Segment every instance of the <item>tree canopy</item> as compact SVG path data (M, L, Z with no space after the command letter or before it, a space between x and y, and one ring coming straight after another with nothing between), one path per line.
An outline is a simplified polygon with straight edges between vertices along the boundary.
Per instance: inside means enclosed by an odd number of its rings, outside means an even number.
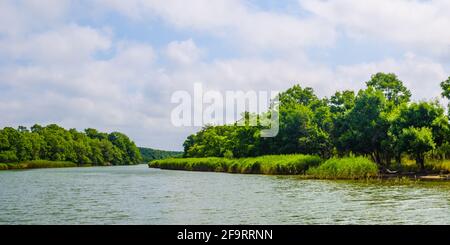
M142 158L144 162L148 162L152 160L156 160L173 157L178 157L182 156L183 153L182 152L174 151L167 151L154 149L150 148L138 147L141 154Z
M444 112L444 108L436 101L411 102L411 93L395 74L377 73L366 83L367 87L356 92L348 90L338 91L329 98L319 98L312 88L297 85L279 94L280 104L279 110L280 120L279 134L272 138L260 138L261 127L241 126L237 124L217 126L207 126L197 133L189 136L184 143L184 157L246 157L273 154L288 154L295 153L319 155L326 159L336 155L360 155L369 156L380 165L388 165L393 162L400 162L402 155L407 155L416 160L419 166L423 167L425 155L434 151L444 152L448 154L450 138L449 121ZM450 97L450 79L441 83L443 91L442 96Z
M94 129L87 129L83 132L79 132L74 129L67 130L55 124L46 126L34 125L29 129L20 125L17 129L6 127L0 130L0 162L20 162L32 160L70 161L80 164L105 165L109 164L116 165L134 164L139 163L142 159L141 155L135 144L125 135L121 133L115 132L109 134L100 132Z

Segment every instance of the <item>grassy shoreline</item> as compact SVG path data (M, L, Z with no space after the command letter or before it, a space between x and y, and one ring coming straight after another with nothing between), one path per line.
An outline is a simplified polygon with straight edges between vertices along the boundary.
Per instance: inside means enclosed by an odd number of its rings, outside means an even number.
M32 160L34 161L29 161L17 163L0 163L0 170L14 170L27 169L48 168L61 168L76 167L80 167L76 163L64 161L59 161L37 160Z
M450 175L442 176L434 174L404 174L400 173L394 174L384 174L380 172L377 165L372 161L363 157L356 157L334 158L324 161L318 157L306 155L271 155L258 157L237 159L217 158L213 157L207 158L175 158L151 161L148 165L151 168L156 168L168 170L199 171L250 174L283 175L296 175L303 179L362 180L404 181L405 179L414 180L450 180Z
M332 158L326 161L322 164L320 166L311 168L306 172L306 176L317 179L368 179L375 178L379 176L379 170L377 165L372 161L366 158L362 157L348 157L346 158Z
M251 174L289 174L293 175L305 173L308 168L319 165L322 162L321 157L297 154L295 155L273 155L248 158L233 159L212 157L206 158L175 158L151 161L148 167L155 168L177 170L197 171L220 172L234 173Z
M361 179L374 178L378 177L379 172L376 164L366 158L360 157L335 158L324 161L318 156L303 155L300 154L296 155L273 155L248 158L235 159L219 158L176 158L152 161L148 164L150 168L156 168L172 170L202 171L252 174L285 175L301 175L302 177L314 179Z

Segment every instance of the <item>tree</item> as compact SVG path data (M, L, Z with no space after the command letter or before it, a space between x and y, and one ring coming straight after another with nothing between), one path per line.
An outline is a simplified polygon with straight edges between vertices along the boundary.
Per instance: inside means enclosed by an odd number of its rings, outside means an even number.
M441 82L441 87L443 91L442 94L442 96L448 99L450 99L450 77L445 81Z
M230 156L229 151L230 148L232 153L233 157L248 157L255 156L259 154L260 137L260 132L258 128L247 125L243 126L236 126L228 129L229 132L231 132L230 137L223 139L224 142L226 142L225 146L228 146L222 150L221 154L225 156L226 155Z
M450 77L445 81L441 82L441 86L442 90L443 90L441 95L449 100L450 100ZM448 108L448 117L450 120L450 103L449 101Z
M279 112L279 132L277 136L270 138L261 138L257 136L262 128L256 127L232 125L216 126L207 126L197 133L189 136L183 144L185 157L204 157L213 156L244 157L267 154L287 154L296 153L320 155L324 158L328 158L334 155L340 156L353 154L369 156L380 165L389 166L394 158L400 165L403 154L413 154L420 164L426 151L430 146L437 151L432 154L447 154L450 143L450 132L449 119L444 115L444 110L437 101L410 102L411 93L398 78L395 74L376 73L367 83L367 88L359 91L357 95L352 91L348 90L335 92L329 99L316 97L312 88L303 88L298 84L279 94L280 103ZM448 81L443 82L442 86L445 92L450 88L450 77ZM412 149L407 148L407 139L414 139L411 144ZM449 96L450 92L446 92L443 96Z
M354 153L362 154L371 156L376 163L382 164L384 159L383 155L384 151L382 143L388 138L388 129L389 125L385 116L386 100L381 92L370 87L365 90L361 90L356 98L354 107L343 117L338 131L341 133L337 140L336 145L339 151L350 151Z
M341 114L346 112L353 108L355 101L355 95L354 91L346 90L344 91L339 91L337 92L330 98L329 103L330 111L334 114Z
M300 104L305 106L309 106L312 103L318 100L318 97L314 94L314 90L312 88L308 87L304 88L304 90L301 86L297 85L294 85L293 87L289 89L282 93L280 93L279 98L282 106L287 107L288 107L293 104Z
M370 78L372 79L365 83L368 87L372 87L378 90L382 91L388 101L393 103L395 105L399 105L410 101L411 93L403 84L403 82L398 79L396 75L391 73L387 74L383 73L377 73Z
M192 157L192 155L190 153L190 149L194 147L195 143L195 134L191 134L193 135L189 135L185 141L184 140L183 147L184 150L183 157Z
M85 133L89 138L93 139L97 139L101 140L106 139L108 138L108 134L104 133L98 132L98 130L90 128L86 129L85 128Z
M428 102L422 101L423 102L413 103L401 107L398 118L393 123L393 127L396 127L396 132L400 133L402 129L412 127L419 128L426 127L431 129L433 134L435 143L439 146L444 143L445 139L448 135L448 131L449 127L448 120L445 118L444 109L437 101L432 102Z
M139 150L136 146L134 142L133 142L125 135L121 133L117 132L112 133L108 135L108 140L122 152L122 160L123 160L125 164L134 164L138 163L143 160L142 159Z
M0 130L0 162L19 162L38 159L58 161L69 161L81 164L89 164L102 165L111 163L116 165L125 164L136 164L142 160L140 152L134 143L125 135L117 132L110 135L98 131L94 129L86 129L84 133L73 129L67 130L55 124L53 124L43 127L37 124L32 126L30 132L26 127L20 126L16 129L8 127Z
M432 129L424 127L420 128L410 127L408 128L404 128L400 136L401 148L406 152L410 153L415 157L416 161L422 171L425 169L425 153L426 153L434 149L436 145L435 144L433 138Z
M10 128L6 128L2 130L0 130L0 162L17 162L18 160L14 146L10 143L10 138L12 133L14 133L14 129Z

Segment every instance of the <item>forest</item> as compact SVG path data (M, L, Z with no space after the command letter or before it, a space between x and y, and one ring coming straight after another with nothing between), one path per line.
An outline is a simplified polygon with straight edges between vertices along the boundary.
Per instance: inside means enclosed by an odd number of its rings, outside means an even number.
M70 162L79 165L128 165L140 163L142 158L140 153L134 142L129 139L126 135L118 132L107 133L103 133L91 128L85 129L83 133L73 129L67 130L55 124L45 126L41 126L36 124L29 129L20 125L17 129L6 127L0 130L0 163L17 163L40 160L36 162L43 164L46 160L54 162Z
M215 126L208 125L198 132L189 136L184 143L184 158L224 157L229 159L255 157L265 155L296 154L316 155L324 159L361 156L371 159L381 170L391 167L399 166L403 161L412 160L421 171L425 169L427 160L445 161L450 154L450 132L449 119L450 115L440 103L438 99L439 95L450 100L450 78L440 83L442 90L441 94L436 94L436 99L428 101L412 101L410 91L395 74L377 73L366 83L366 87L357 92L349 90L335 92L330 98L319 98L312 88L296 85L279 94L280 108L279 106L280 124L279 134L272 138L260 138L261 126L254 127L244 122L244 126L236 124ZM248 121L253 115L245 113L242 120Z
M147 162L146 163L152 160L164 159L166 158L175 157L179 157L183 155L183 152L173 151L168 151L155 149L149 148L139 147L139 150L141 154L143 162Z

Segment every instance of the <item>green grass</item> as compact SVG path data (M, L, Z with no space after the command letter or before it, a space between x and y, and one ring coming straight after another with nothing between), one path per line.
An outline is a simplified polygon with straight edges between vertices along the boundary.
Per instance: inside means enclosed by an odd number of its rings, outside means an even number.
M309 169L307 172L307 176L312 178L325 179L364 179L376 177L378 174L378 168L376 164L368 159L363 157L348 157L346 158L333 158L328 160L319 166L314 168Z
M8 170L8 164L2 163L0 163L0 170Z
M449 172L450 172L450 160L445 160L447 161L442 162L440 166L440 168Z
M249 158L234 159L210 157L208 158L175 158L160 160L154 160L149 163L149 167L155 168L176 170L199 171L222 172L234 173L255 174L304 174L309 167L317 166L322 162L321 157L297 154L295 155L272 155Z
M24 169L47 168L56 168L73 167L77 167L77 164L72 162L58 161L38 160L32 160L34 161L29 161L18 163L0 163L0 170Z
M439 172L450 172L450 160L438 160L432 161L434 160L428 160L430 161L426 162L426 167L429 169Z

